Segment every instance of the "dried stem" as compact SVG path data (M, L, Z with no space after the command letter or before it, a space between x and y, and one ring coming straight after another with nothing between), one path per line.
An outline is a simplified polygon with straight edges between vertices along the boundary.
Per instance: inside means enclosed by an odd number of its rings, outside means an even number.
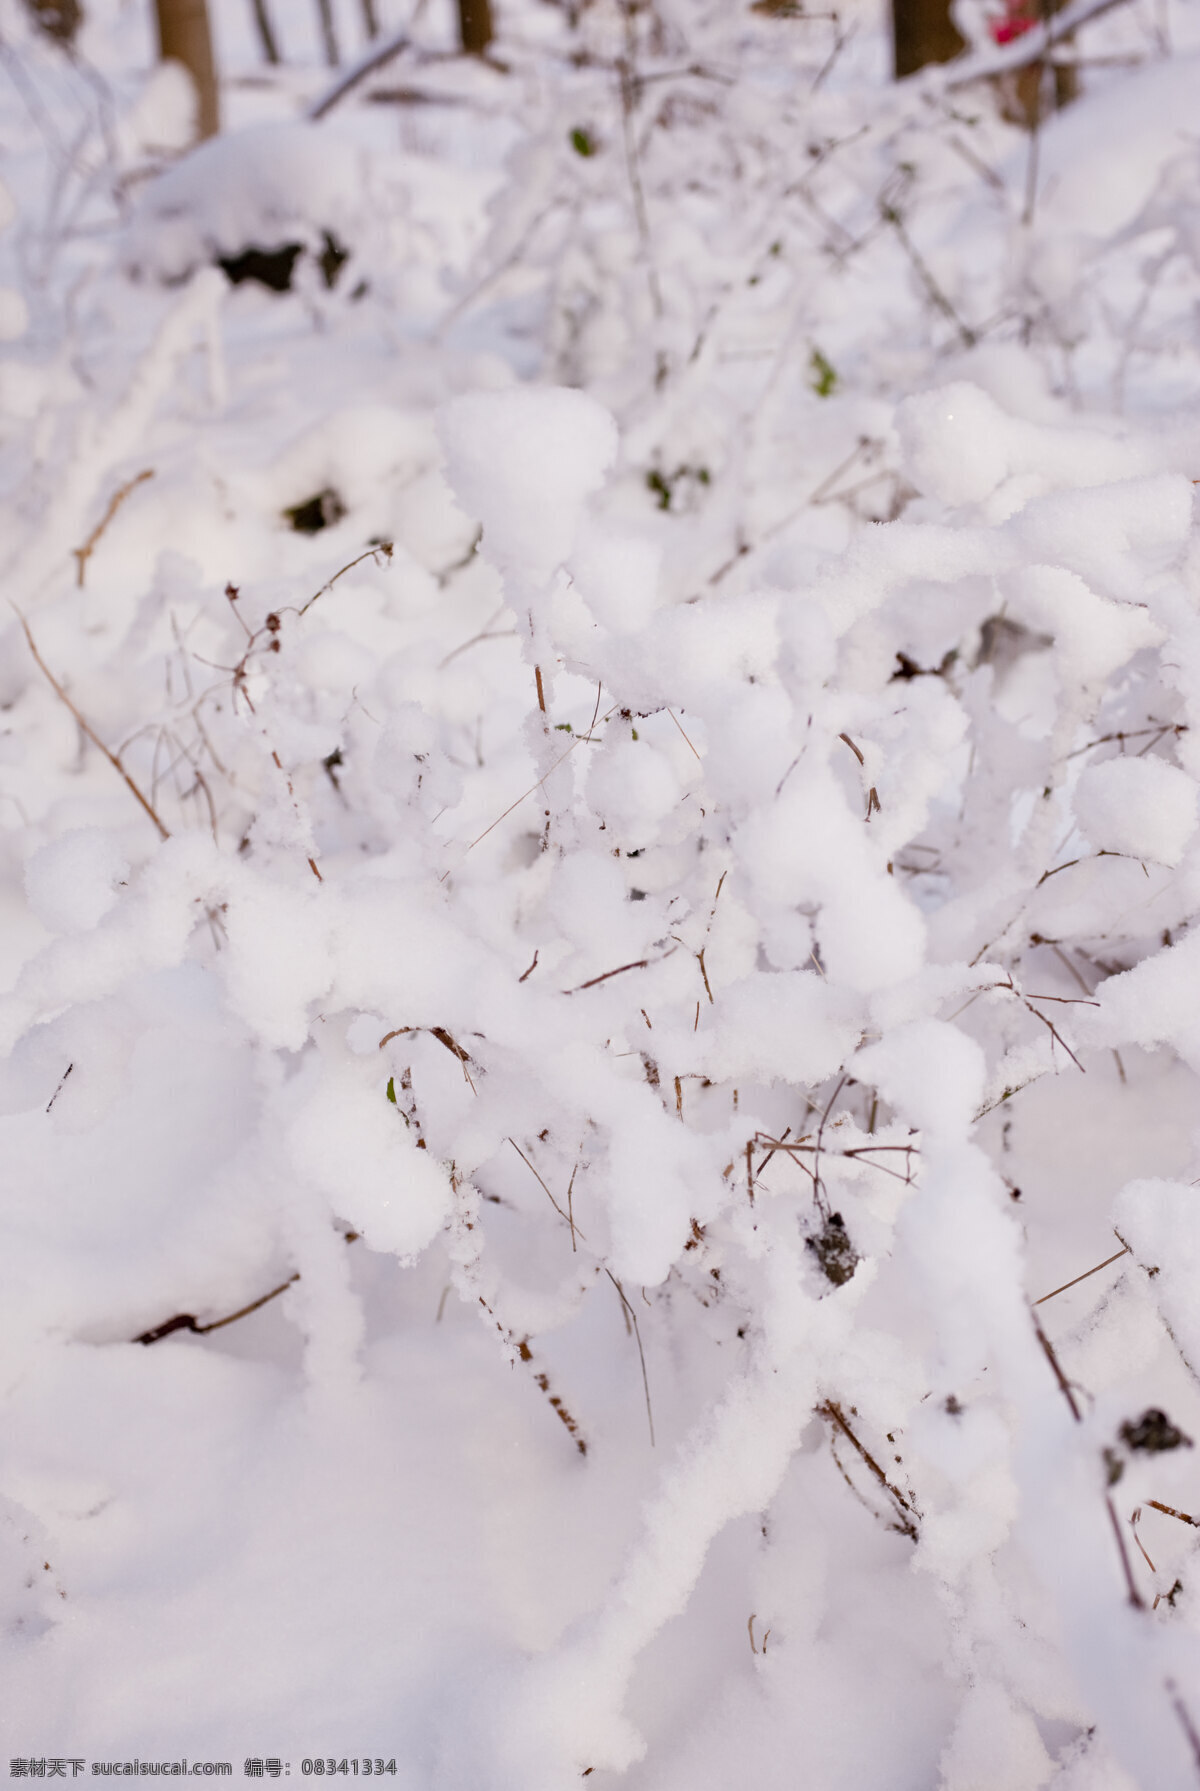
M82 547L71 550L77 562L77 588L84 588L86 564L101 538L121 506L136 487L154 476L153 469L145 469L119 487L112 497L102 518Z
M1200 1519L1156 1500L1151 1499L1146 1501L1147 1506L1172 1517L1190 1526L1200 1528Z
M84 734L110 763L154 825L162 840L167 841L171 836L154 807L125 768L119 757L110 750L95 732L41 656L23 613L13 605L14 609L36 664Z
M243 1319L275 1299L301 1279L300 1271L296 1271L284 1281L266 1293L230 1314L205 1324L199 1324L192 1314L178 1314L158 1326L153 1327L133 1338L133 1342L148 1346L182 1330L202 1337ZM357 1240L361 1234L351 1229L344 1234L344 1241L349 1244Z
M621 966L592 978L571 989L563 991L564 994L573 994L589 989L614 977L631 970L649 967L651 960L638 960Z
M899 1508L899 1519L896 1527L914 1541L918 1538L917 1513L915 1507L888 1478L887 1474L853 1431L839 1404L832 1400L827 1400L816 1407L817 1415L826 1418L852 1445L877 1480Z
M1105 1504L1116 1544L1126 1585L1129 1604L1137 1610L1145 1607L1137 1588L1122 1529L1111 1494L1106 1491L1104 1495ZM1036 1315L1031 1309L1031 1316L1039 1343L1076 1423L1083 1423L1083 1416L1073 1390L1058 1360L1057 1356Z
M631 1326L639 1356L651 1448L656 1445L651 1399L646 1364L637 1315L627 1297L621 1284L606 1266L605 1272L619 1295L625 1317Z
M1034 1306L1040 1305L1073 1287L1112 1264L1129 1252L1128 1245L1123 1248L1092 1268L1075 1277L1034 1302Z
M549 1187L531 1160L510 1135L507 1140L526 1164L543 1189L555 1210L568 1224L571 1234L573 1251L575 1248L576 1238L584 1238L573 1220L573 1212L570 1207L566 1210L559 1204ZM573 1171L568 1196L569 1203L573 1188L574 1176Z

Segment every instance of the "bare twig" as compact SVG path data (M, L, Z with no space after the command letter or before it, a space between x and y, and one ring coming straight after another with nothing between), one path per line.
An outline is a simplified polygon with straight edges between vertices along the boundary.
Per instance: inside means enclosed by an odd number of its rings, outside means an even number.
M395 545L389 541L381 541L375 543L338 570L330 579L301 606L293 612L299 617L303 616L321 596L327 593L340 578L368 558L373 559L376 564L391 562ZM286 606L280 613L289 613Z
M381 1050L395 1037L418 1032L426 1032L440 1043L459 1060L466 1073L466 1067L471 1061L469 1053L463 1049L446 1029L440 1026L406 1026L390 1030L380 1041L377 1049Z
M1129 1252L1128 1246L1123 1246L1122 1249L1095 1266L1070 1280L1032 1303L1036 1306L1045 1303L1107 1267Z
M548 1374L537 1366L528 1336L518 1339L512 1331L501 1322L494 1310L483 1295L477 1295L479 1305L489 1319L506 1346L513 1350L520 1361L531 1369L533 1380L572 1439L578 1452L586 1458L588 1446L576 1420L560 1396L553 1392Z
M154 476L153 469L144 469L120 487L113 495L101 520L81 547L71 550L77 562L77 588L84 587L86 565L101 538L123 503L136 487Z
M667 712L695 757L699 763L704 764L701 756L672 710L668 707Z
M67 1066L46 1107L47 1114L53 1107L74 1068L74 1063L70 1062Z
M154 825L162 840L170 839L170 834L154 807L122 764L120 758L110 750L95 732L41 656L23 613L13 605L35 662L57 695L85 735L110 763Z
M826 1418L852 1445L876 1479L899 1508L897 1528L914 1541L918 1538L917 1513L911 1501L891 1482L884 1470L854 1432L838 1403L828 1399L816 1407L817 1415Z
M964 347L973 347L978 340L978 333L964 322L909 234L897 198L885 196L880 197L879 208L882 221L891 227L933 305L954 326Z
M1083 1415L1073 1389L1062 1368L1056 1353L1035 1312L1031 1308L1031 1316L1036 1336L1057 1383L1077 1424L1083 1422ZM1120 1560L1130 1605L1138 1610L1145 1607L1137 1588L1122 1529L1111 1494L1105 1491L1104 1499Z
M1174 1682L1167 1680L1166 1688L1172 1700L1172 1705L1190 1746L1197 1769L1200 1770L1200 1734Z
M578 1424L560 1397L552 1392L549 1377L545 1372L534 1368L534 1381L546 1397L555 1413L572 1438L579 1453L586 1457L588 1446ZM516 1345L521 1361L532 1365L534 1360L527 1337Z
M1151 1499L1146 1501L1147 1506L1172 1517L1190 1526L1200 1528L1200 1519L1156 1500Z
M1120 1522L1111 1495L1106 1494L1105 1502L1116 1542L1126 1583L1129 1604L1136 1609L1144 1609L1144 1603L1137 1589Z
M274 1300L301 1279L300 1271L296 1271L284 1281L266 1293L234 1312L216 1320L200 1325L192 1314L177 1314L169 1320L138 1335L131 1341L148 1346L180 1331L204 1336L242 1319ZM361 1236L358 1232L350 1230L343 1234L346 1244L353 1243Z
M577 1237L583 1238L583 1234L578 1229L573 1219L573 1213L570 1209L566 1210L560 1205L534 1164L513 1138L509 1136L508 1141L526 1164L543 1189L555 1210L567 1223L570 1229L573 1249ZM571 1188L573 1188L574 1174L571 1179Z
M529 966L518 979L518 983L524 983L533 972L537 965L538 961L538 951L535 949L533 960Z
M565 751L557 758L544 775L519 797L485 829L469 843L465 850L470 852L531 795L544 786L545 782L575 749L584 737L575 736ZM450 869L442 874L440 881L444 882L450 876Z
M403 52L410 44L410 35L406 28L372 47L311 107L308 115L311 122L319 122L368 76Z
M590 979L572 989L561 991L565 994L572 994L584 991L625 972L631 970L648 967L652 960L639 960L621 966Z
M1123 746L1126 741L1144 738L1151 735L1150 743L1151 747L1169 734L1179 735L1190 730L1187 724L1173 723L1171 724L1157 724L1151 727L1135 730L1120 730L1099 737L1065 755L1065 759L1069 760L1105 744L1117 742Z
M252 0L252 8L264 58L268 65L279 65L280 56L267 7L266 0Z
M631 1325L639 1356L651 1448L656 1446L651 1400L647 1371L637 1314L628 1299L621 1284L606 1267L605 1272L618 1294L626 1317Z
M1034 1315L1033 1322L1036 1336L1054 1376L1057 1384L1065 1399L1076 1423L1082 1423L1083 1416L1071 1385L1064 1373L1055 1352L1038 1319Z

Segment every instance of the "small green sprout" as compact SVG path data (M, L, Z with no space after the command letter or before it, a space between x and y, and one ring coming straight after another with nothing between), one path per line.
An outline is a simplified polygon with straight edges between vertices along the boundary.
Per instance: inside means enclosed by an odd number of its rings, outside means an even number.
M395 1089L394 1078L390 1077L387 1084L386 1092L387 1100L393 1104L397 1104L397 1099Z
M651 469L646 473L645 482L648 489L657 496L658 506L661 510L670 510L672 495L671 488L661 472L657 469Z
M809 362L809 385L818 397L825 398L833 394L839 384L839 378L835 368L819 348L813 347Z
M596 154L598 146L591 134L585 128L577 127L570 132L570 142L576 153L582 157L587 158Z

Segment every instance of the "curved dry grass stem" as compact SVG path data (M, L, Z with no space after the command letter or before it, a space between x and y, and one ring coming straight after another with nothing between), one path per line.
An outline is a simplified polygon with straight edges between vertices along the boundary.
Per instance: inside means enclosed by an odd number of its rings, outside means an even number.
M154 476L154 469L144 469L117 489L111 499L100 521L82 546L71 551L77 562L76 588L83 588L87 563L103 535L123 503L138 486Z
M25 636L33 658L60 700L68 710L84 734L111 764L154 825L162 840L167 841L171 835L152 804L123 765L119 757L111 751L95 732L41 656L25 616L17 607L12 605Z

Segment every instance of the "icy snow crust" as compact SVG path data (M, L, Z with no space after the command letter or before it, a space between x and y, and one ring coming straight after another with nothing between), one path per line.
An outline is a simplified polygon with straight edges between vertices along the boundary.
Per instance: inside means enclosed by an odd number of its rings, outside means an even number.
M837 49L827 23L672 0L626 23L614 9L503 8L505 69L448 57L450 16L318 127L300 122L326 78L288 8L285 68L255 87L249 8L219 6L228 135L180 160L189 110L177 70L148 76L140 15L96 0L71 64L5 0L0 29L22 75L0 102L9 161L0 262L4 643L0 658L0 1332L0 1709L9 1757L162 1758L383 1757L411 1791L561 1791L575 1783L686 1791L1175 1791L1196 1782L1200 1392L1200 934L1200 564L1196 536L1200 163L1190 128L1200 28L1194 3L1109 14L1078 41L1120 64L1043 136L1032 221L1027 144L984 90L886 86L874 12ZM305 244L290 294L227 284L213 257ZM332 288L314 261L331 229L351 258ZM1120 141L1120 190L1094 170Z

